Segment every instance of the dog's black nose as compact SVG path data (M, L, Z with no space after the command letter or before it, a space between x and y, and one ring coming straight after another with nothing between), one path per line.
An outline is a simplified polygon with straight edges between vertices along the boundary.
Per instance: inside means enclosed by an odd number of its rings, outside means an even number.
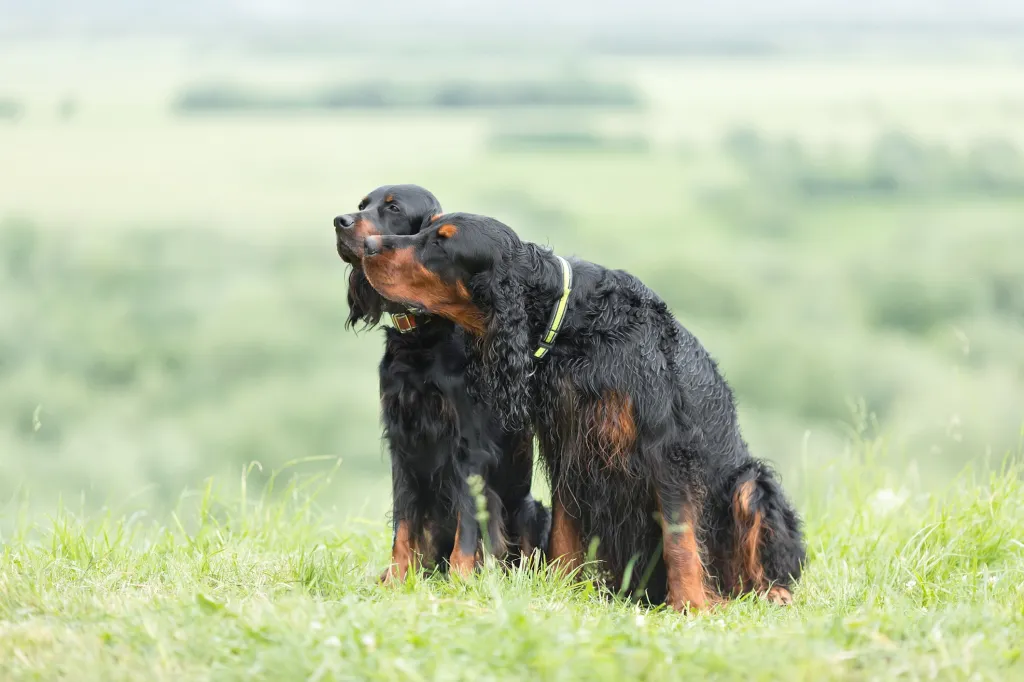
M350 215L346 215L337 216L334 220L334 225L337 230L346 229L351 228L354 223L354 218Z
M364 241L364 255L371 256L377 255L381 252L382 244L382 240L380 236L373 235L368 237Z

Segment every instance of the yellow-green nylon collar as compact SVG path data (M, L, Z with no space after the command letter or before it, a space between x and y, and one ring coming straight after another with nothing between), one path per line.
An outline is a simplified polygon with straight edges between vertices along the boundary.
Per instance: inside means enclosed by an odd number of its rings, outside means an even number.
M537 359L543 358L551 348L563 321L572 287L572 270L568 261L560 256L556 256L560 262L562 271L563 292L554 309L547 330L542 339L540 346L536 350L533 356Z

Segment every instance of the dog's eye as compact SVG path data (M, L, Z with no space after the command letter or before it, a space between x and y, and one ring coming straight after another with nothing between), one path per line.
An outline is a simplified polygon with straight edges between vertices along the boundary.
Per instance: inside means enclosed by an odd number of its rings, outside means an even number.
M397 213L401 212L401 211L400 207L396 204L393 203L388 205L388 207L387 207L389 211Z

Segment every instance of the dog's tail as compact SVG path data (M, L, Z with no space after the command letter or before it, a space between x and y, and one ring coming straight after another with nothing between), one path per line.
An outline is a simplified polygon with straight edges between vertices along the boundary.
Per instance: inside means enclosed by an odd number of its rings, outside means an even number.
M732 520L731 567L731 590L736 593L751 591L768 594L775 602L788 603L792 586L799 579L806 556L799 517L785 496L773 470L764 463L754 460L740 470L731 487L730 503Z

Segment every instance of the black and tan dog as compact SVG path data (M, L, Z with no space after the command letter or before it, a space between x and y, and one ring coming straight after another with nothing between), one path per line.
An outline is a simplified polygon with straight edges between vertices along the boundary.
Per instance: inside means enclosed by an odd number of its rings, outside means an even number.
M364 240L370 235L406 235L418 233L442 208L431 192L412 184L376 188L359 203L358 211L334 219L339 256L352 266L348 288L349 324L377 325L386 311L396 326L386 330L385 354L379 365L382 420L392 466L394 532L391 565L382 577L385 581L404 580L411 567L420 562L467 575L481 559L481 534L478 526L476 498L467 480L475 474L483 479L489 517L488 532L492 553L508 560L546 548L551 512L530 495L533 460L532 432L526 427L507 432L487 407L472 400L467 385L466 332L446 318L416 313L379 295L368 283L360 266Z

